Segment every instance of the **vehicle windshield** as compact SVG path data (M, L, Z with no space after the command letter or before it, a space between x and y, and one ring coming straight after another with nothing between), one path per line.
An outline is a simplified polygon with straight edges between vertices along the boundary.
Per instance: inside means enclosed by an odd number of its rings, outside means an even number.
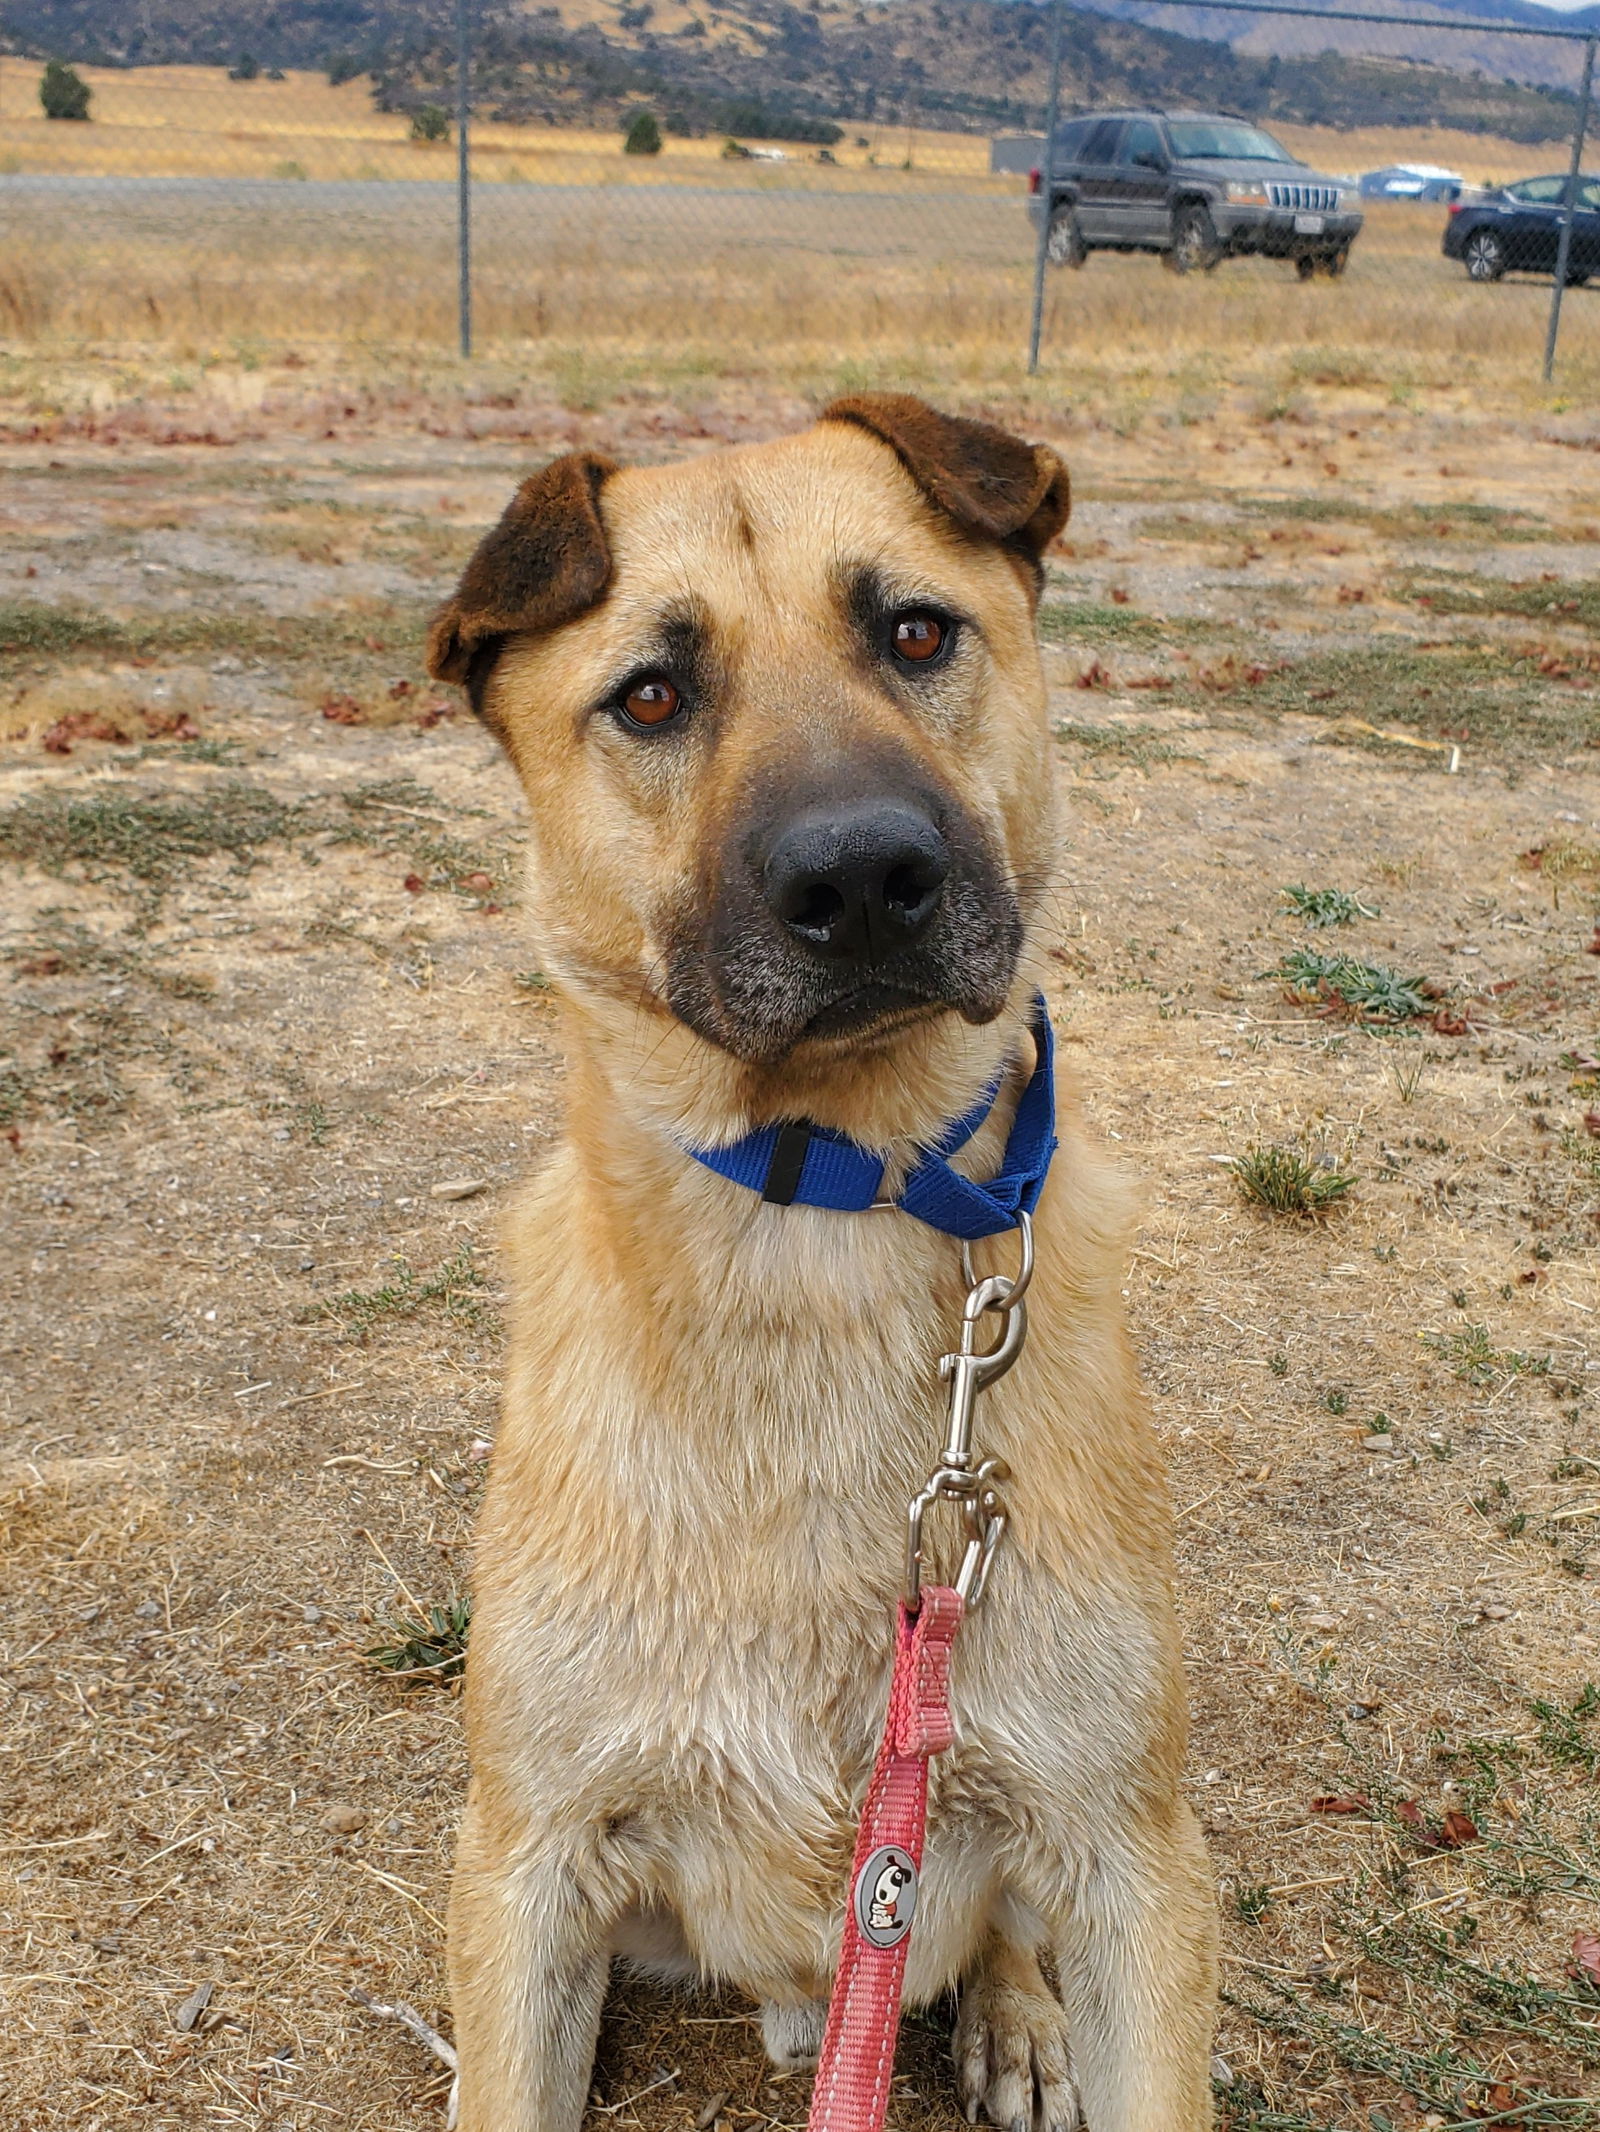
M1252 160L1290 162L1294 160L1266 131L1245 124L1218 120L1214 121L1168 121L1168 132L1174 154L1179 160Z

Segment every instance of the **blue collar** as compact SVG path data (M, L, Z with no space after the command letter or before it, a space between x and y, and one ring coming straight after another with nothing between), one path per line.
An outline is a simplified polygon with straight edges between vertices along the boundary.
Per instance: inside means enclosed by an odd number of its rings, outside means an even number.
M1020 1098L998 1176L980 1185L955 1172L947 1158L970 1140L988 1118L998 1098L1003 1075L916 1160L893 1205L938 1230L970 1241L1014 1228L1019 1211L1032 1214L1056 1149L1052 1035L1045 1000L1037 995L1031 1026L1037 1050L1036 1067ZM800 1204L839 1211L865 1211L878 1203L886 1159L833 1129L798 1121L771 1125L724 1146L686 1150L702 1165L778 1205Z

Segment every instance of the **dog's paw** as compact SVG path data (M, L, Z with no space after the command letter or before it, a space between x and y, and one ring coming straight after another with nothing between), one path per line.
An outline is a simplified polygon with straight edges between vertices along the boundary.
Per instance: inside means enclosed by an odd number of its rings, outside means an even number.
M1081 2122L1078 2090L1072 2074L1066 2014L1042 1980L1029 1984L981 1971L963 1983L952 2043L959 2096L970 2124L981 2116L1004 2132L1078 2132Z
M785 2072L811 2068L817 2064L829 2009L826 2001L811 2001L797 2006L768 2003L762 2008L761 2025L764 2045L774 2068Z

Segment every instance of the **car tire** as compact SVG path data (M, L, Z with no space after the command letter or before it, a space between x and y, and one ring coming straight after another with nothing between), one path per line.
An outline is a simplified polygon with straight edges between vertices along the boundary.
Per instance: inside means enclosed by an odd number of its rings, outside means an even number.
M1590 278L1589 270L1571 270L1566 277L1566 287L1581 287L1586 285Z
M1325 257L1321 263L1324 271L1332 278L1338 278L1345 273L1349 260L1349 245L1340 247Z
M1478 282L1496 282L1504 276L1507 265L1504 245L1491 229L1481 228L1470 232L1463 244L1462 259L1469 278Z
M1088 254L1075 208L1068 205L1057 208L1051 215L1046 242L1046 257L1052 265L1079 269L1084 265Z
M1318 272L1319 260L1312 254L1299 254L1295 260L1295 270L1300 281L1308 283Z
M1221 253L1212 219L1205 205L1192 202L1179 207L1173 215L1170 246L1164 255L1164 262L1172 272L1182 275L1198 270L1209 271L1218 264Z

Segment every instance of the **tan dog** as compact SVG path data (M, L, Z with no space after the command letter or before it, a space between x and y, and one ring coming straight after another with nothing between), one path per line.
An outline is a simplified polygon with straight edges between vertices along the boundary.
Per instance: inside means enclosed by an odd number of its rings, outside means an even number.
M1034 612L1042 551L1068 515L1067 475L1051 452L898 396L840 401L804 434L647 471L572 454L525 483L433 625L431 671L464 684L517 766L532 811L531 906L542 964L559 996L571 1066L566 1137L522 1206L512 1234L513 1325L505 1411L479 1536L468 1716L473 1774L449 1917L463 2132L576 2132L613 1954L733 1983L761 2003L768 2050L782 2066L814 2059L838 1946L854 1822L882 1721L906 1509L943 1441L937 1357L952 1345L963 1296L956 1243L904 1214L771 1205L683 1152L803 1116L906 1161L1007 1070L1010 1090L956 1163L991 1176L1025 1067L1027 1009L1050 945L1058 828ZM906 1982L910 2006L959 1986L954 2055L964 2104L1011 2131L1186 2132L1210 2124L1208 2050L1214 1993L1213 1894L1195 1823L1177 1789L1186 1731L1163 1481L1119 1310L1126 1193L1070 1112L1040 1211L1029 1348L980 1409L981 1450L1010 1462L1013 1529L954 1659L955 1750L934 1765L928 1847ZM978 1247L982 1266L1014 1265L1006 1239Z

